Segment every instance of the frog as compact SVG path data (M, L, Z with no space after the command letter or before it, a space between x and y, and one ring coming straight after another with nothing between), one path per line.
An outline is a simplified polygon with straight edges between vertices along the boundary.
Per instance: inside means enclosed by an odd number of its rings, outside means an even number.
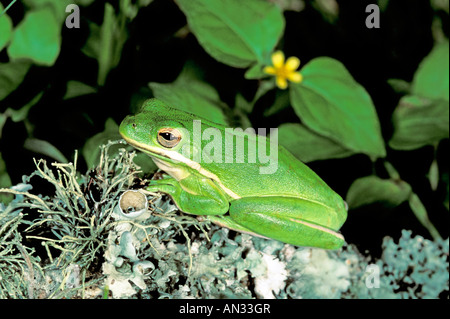
M173 106L154 98L145 101L135 114L126 116L119 126L119 133L125 141L136 149L147 154L164 174L162 178L150 180L146 188L148 192L167 194L181 212L194 215L198 218L238 232L276 240L286 244L303 247L315 247L332 250L341 248L346 241L339 231L347 217L348 206L341 196L334 191L310 168L282 146L275 143L276 151L270 154L276 161L275 169L270 169L262 173L262 168L267 168L268 159L261 155L267 155L267 149L274 144L268 136L247 131L234 129ZM209 132L208 136L195 137L197 132ZM217 138L213 146L211 137ZM237 160L238 153L241 158Z

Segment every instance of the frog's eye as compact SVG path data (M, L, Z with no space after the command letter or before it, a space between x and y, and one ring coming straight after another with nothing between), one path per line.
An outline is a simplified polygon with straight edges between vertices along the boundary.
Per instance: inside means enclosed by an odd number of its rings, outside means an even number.
M163 128L158 131L158 141L161 145L165 147L172 148L176 146L180 141L182 136L180 132L176 129L170 128Z

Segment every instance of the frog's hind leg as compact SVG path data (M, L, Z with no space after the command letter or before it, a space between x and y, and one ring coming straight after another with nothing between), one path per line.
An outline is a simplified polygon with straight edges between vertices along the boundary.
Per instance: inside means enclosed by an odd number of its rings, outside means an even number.
M337 231L342 223L336 216L334 210L319 203L309 201L296 198L277 196L270 196L266 197L251 197L243 198L231 202L229 215L235 224L254 233L290 244L298 246L317 247L328 249L339 249L345 242L344 237Z

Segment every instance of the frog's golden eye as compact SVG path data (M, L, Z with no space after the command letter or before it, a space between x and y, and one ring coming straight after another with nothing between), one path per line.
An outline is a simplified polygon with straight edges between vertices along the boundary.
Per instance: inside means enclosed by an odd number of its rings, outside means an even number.
M163 128L158 131L158 142L163 146L168 148L172 148L176 146L180 141L182 136L180 132L176 129L172 128Z

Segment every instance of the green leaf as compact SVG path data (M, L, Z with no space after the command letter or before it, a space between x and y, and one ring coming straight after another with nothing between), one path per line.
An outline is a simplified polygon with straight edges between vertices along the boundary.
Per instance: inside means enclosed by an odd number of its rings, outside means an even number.
M0 52L4 48L9 41L12 33L12 22L10 18L7 14L4 14L0 16ZM0 14L4 9L1 3L0 4Z
M278 113L287 108L291 107L290 95L288 90L276 90L275 93L276 94L275 99L273 103L269 108L265 109L263 115L266 117L268 117ZM262 81L261 84L266 83L266 86L271 84L271 86L269 86L267 91L271 89L276 87L275 81L268 80L270 81ZM262 89L262 85L260 85L260 86L257 93ZM257 100L257 96L255 96L255 100ZM264 94L267 92L261 92Z
M1 152L0 153L0 189L3 188L8 188L12 186L12 183L9 174L8 174L4 160L3 160ZM7 205L14 197L12 194L2 193L0 193L0 203L2 203Z
M331 58L321 57L312 60L300 70L304 80L299 84L290 85L290 92L291 102L296 113L305 125L316 132L341 144L345 148L357 152L364 153L373 157L384 157L386 153L379 123L375 108L369 95L364 88L355 81L345 67L338 61Z
M64 155L54 146L48 142L47 141L34 138L29 138L25 140L24 144L24 148L33 152L47 156L52 158L61 163L67 163L68 161Z
M112 5L108 3L105 3L105 9L104 14L103 23L100 29L100 50L97 59L99 65L99 69L97 82L100 86L105 84L107 75L112 68L115 67L114 62L114 40L113 40L115 32L113 31L117 26L116 18L114 14L114 9Z
M419 198L415 193L412 193L409 199L409 204L413 212L417 218L421 223L429 232L435 241L436 240L441 239L441 237L439 233L429 219L427 211L425 207Z
M95 0L77 0L73 2L81 6L87 6L91 5L94 1Z
M382 179L376 176L367 176L358 179L353 182L348 191L346 198L349 207L353 209L359 207L375 203L376 202L382 202L387 205L393 207L397 206L408 199L412 191L410 185L402 180Z
M430 184L432 190L435 191L437 190L439 182L439 170L438 163L436 159L434 159L431 165L428 173L428 177Z
M67 82L66 94L65 94L63 98L64 100L74 98L80 96L95 93L98 91L96 89L84 83L78 81L74 81L72 80Z
M450 187L449 182L449 176L448 172L446 172L442 174L442 181L444 182L446 189L446 196L443 202L445 207L446 207L448 211L450 207L449 202Z
M22 0L25 4L31 11L46 8L46 7L51 9L56 20L60 27L64 21L69 14L65 12L66 7L70 4L77 4L78 1L70 0Z
M8 120L9 115L6 111L5 113L0 113L0 139L2 136L2 131L3 127L6 122L7 118Z
M256 102L263 96L270 91L274 89L276 85L274 80L263 80L259 81L259 85L257 91L256 91L252 101L246 101L242 95L238 94L236 97L236 108L240 109L248 114L252 113L254 107ZM281 99L281 104L287 103L286 107L290 106L289 97L286 98L285 91L277 91L276 94L277 94L274 104L270 109L276 108ZM269 116L276 112L270 113L270 110L266 110L264 113L264 116Z
M340 145L332 140L319 135L300 124L294 123L288 123L286 124L282 124L278 129L278 137L279 143L290 151L294 155L302 161L306 163L318 160L322 160L334 158L340 158L352 155L353 152L344 148Z
M178 0L177 3L186 16L190 28L204 49L213 57L221 62L234 67L244 68L258 62L263 63L267 62L284 29L284 18L280 9L274 4L267 1L255 0L233 0L221 1L199 0Z
M50 66L54 64L59 54L61 41L60 25L51 8L45 7L43 8L27 12L25 17L15 30L10 44L8 48L8 54L11 59L29 58L34 62L41 65Z
M88 168L94 168L98 163L101 151L99 146L105 144L110 140L116 140L121 139L118 129L120 129L113 119L108 118L105 123L105 127L104 131L99 133L88 139L83 148L82 151L83 156L87 164ZM115 151L124 146L116 145L112 147L111 146L109 151L112 155Z
M36 95L32 100L17 110L9 108L7 111L9 112L11 118L13 122L18 122L22 121L27 118L29 111L31 107L38 103L42 97L44 93L42 90L41 92Z
M98 59L100 55L101 47L101 43L100 26L92 22L88 22L89 28L89 37L84 45L81 50L85 55L94 59Z
M395 92L403 95L405 94L409 94L411 90L411 83L408 82L401 79L397 79L393 78L387 80L388 83L392 88Z
M445 42L435 46L429 55L424 58L414 76L412 87L412 94L431 99L442 99L449 101L449 42Z
M390 162L386 161L383 162L383 163L386 170L390 178L390 179L395 180L399 180L400 178L400 176L398 172L395 168Z
M227 121L222 110L225 106L221 101L219 95L214 87L198 79L193 73L193 72L190 66L184 68L176 80L172 83L168 84L163 84L154 82L148 83L155 97L178 109L194 114L217 123L227 125Z
M0 100L2 100L17 88L22 82L31 65L28 61L19 60L7 63L0 63Z
M136 156L133 158L133 162L141 168L142 172L146 173L150 173L156 171L158 168L154 162L152 161L148 155L142 152L137 152Z
M16 110L12 108L8 108L3 114L0 114L0 139L2 135L2 130L5 123L8 118L11 118L12 121L17 122L23 121L26 118L31 107L38 103L41 98L44 92L40 92L29 102L25 105L20 108L21 109Z
M391 148L401 150L410 150L419 148L426 145L433 145L441 140L449 137L449 101L437 100L433 101L420 98L416 96L405 96L400 100L399 104L393 113L394 133L389 143Z
M98 64L98 72L97 83L101 86L105 84L108 73L117 66L120 60L123 46L127 38L126 24L125 23L126 18L123 12L119 12L118 16L115 15L114 7L109 3L105 3L103 22L101 26L99 26L94 23L89 23L90 35L85 45L82 49L82 52L88 56L97 60Z
M264 73L263 68L268 64L264 63L256 63L248 69L244 75L245 78L248 79L260 79L264 77L267 77L267 75L268 74Z
M252 102L248 102L243 96L243 95L239 93L236 95L235 102L235 107L240 110L247 114L249 114L252 112L254 105Z

